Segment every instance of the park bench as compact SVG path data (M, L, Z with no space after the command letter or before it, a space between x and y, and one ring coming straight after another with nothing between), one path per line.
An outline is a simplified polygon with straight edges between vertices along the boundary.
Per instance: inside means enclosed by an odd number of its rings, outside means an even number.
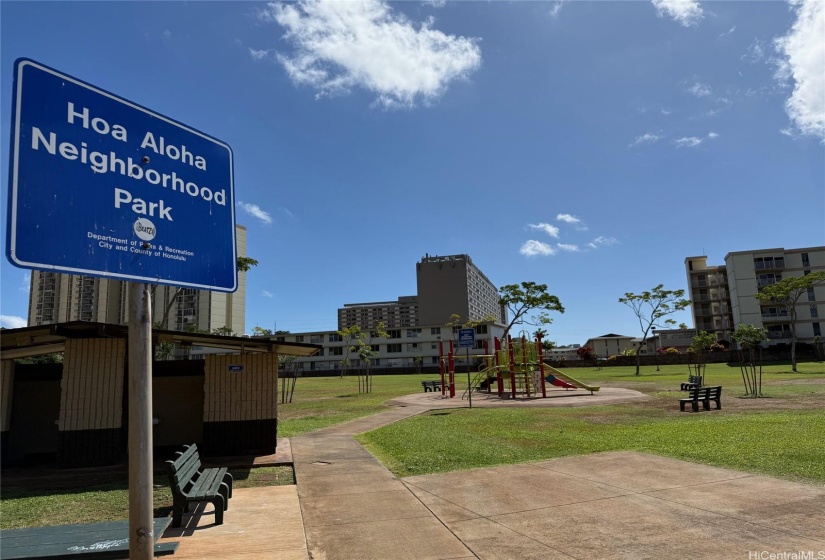
M710 402L715 401L717 410L721 408L721 398L722 386L716 386L714 387L698 387L690 389L688 398L680 399L680 411L685 411L685 404L691 403L693 413L699 411L698 403L702 402L704 410L711 410Z
M703 379L701 375L689 375L688 382L683 382L679 390L684 391L696 388L701 387L703 382Z
M216 524L223 524L223 512L228 509L228 501L232 494L232 475L228 473L226 468L203 468L199 456L196 445L185 446L185 451L176 453L177 457L173 460L166 461L167 472L173 496L173 516L172 527L181 527L183 513L187 511L189 503L210 502L214 505Z
M108 522L37 527L3 530L0 534L2 541L0 548L0 560L22 559L52 559L56 558L87 559L121 559L129 556L129 520L120 520ZM179 545L177 541L157 544L157 541L171 522L170 517L153 518L154 556L173 554Z
M441 381L423 381L421 382L424 392L441 392Z

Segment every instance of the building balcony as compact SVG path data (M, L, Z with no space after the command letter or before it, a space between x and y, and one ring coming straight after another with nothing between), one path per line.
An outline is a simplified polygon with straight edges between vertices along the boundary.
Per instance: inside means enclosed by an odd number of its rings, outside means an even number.
M765 312L763 311L761 315L763 321L787 321L790 319L790 315L788 311L776 312Z
M754 263L754 270L784 270L785 266L784 261L764 261L762 262Z
M768 338L772 340L787 339L791 338L790 331L769 331L767 334Z

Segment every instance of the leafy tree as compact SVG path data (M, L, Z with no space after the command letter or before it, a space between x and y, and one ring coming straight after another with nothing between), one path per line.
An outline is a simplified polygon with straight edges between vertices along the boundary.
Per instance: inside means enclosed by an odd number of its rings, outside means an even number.
M504 331L501 339L506 340L509 333L513 326L517 324L526 324L537 326L550 324L552 320L547 313L554 311L561 313L566 312L558 297L547 292L547 285L533 282L523 282L519 284L513 284L502 286L499 290L501 296L499 302L507 307L511 318ZM538 311L538 314L528 319L527 315L533 311Z
M705 370L706 370L707 355L711 348L716 342L715 336L708 332L701 330L693 337L689 350L692 356L694 362L693 367L694 371L693 374L700 376L704 379Z
M804 276L786 278L774 284L765 287L754 296L762 303L774 303L782 305L787 309L789 316L789 324L791 335L791 362L793 371L797 372L796 350L797 337L796 333L797 311L796 307L801 296L820 284L825 283L825 271L818 271Z
M178 297L182 294L185 289L184 287L177 287L173 295L165 307L164 312L160 321L156 323L161 328L165 328L168 323L169 315L174 304ZM237 267L240 272L247 272L253 267L258 265L258 261L256 259L248 257L237 257ZM153 299L158 285L156 284L151 287L151 295Z
M341 331L338 331L347 343L347 357L341 362L349 367L349 352L355 352L360 360L360 368L358 374L358 379L359 393L370 393L372 388L371 361L376 352L372 349L372 338L386 338L390 335L386 332L384 322L379 322L373 330L365 331L356 324Z
M740 324L732 337L738 344L740 348L740 370L747 395L753 397L761 396L762 369L761 364L761 344L769 339L765 329L746 324ZM759 360L757 369L757 349Z
M21 364L34 364L57 363L62 363L64 358L62 351L57 353L43 354L39 355L15 359L14 362Z
M270 336L274 334L272 330L263 328L257 325L252 329L252 335L255 336Z
M235 336L235 333L231 327L227 326L222 326L216 328L212 330L212 334L223 336Z
M649 333L652 328L660 328L664 325L671 326L676 325L676 320L663 318L674 313L685 309L690 305L690 301L684 298L685 290L664 290L662 283L650 290L637 294L628 292L617 301L630 307L638 319L643 335L636 348L636 375L640 375L641 348L646 342Z

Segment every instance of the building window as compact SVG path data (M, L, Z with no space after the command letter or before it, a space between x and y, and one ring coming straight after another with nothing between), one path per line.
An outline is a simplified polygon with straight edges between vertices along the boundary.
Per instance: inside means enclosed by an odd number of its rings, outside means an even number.
M432 357L431 358L431 363L437 365L439 364L439 357L435 356L434 356Z
M329 355L332 356L339 356L343 355L343 347L331 347L333 348L329 348Z
M296 336L296 342L304 342L304 336L302 335L298 336Z
M408 343L407 346L407 351L410 352L420 352L421 350L420 345L417 343Z
M818 309L816 305L811 305L810 308L810 314L811 318L818 318Z
M420 328L416 328L414 329L407 329L407 338L420 338L422 334L422 330Z
M310 335L310 343L317 344L323 344L323 336L321 335Z
M328 335L328 341L331 342L341 342L342 338L340 334L336 333L332 333Z
M820 323L816 322L812 324L813 328L813 332L814 336L821 336L821 332Z
M400 344L388 344L387 347L387 353L400 353L402 350L402 345Z
M441 328L439 327L431 327L430 332L431 330L431 335L440 335L441 333Z
M387 331L387 338L390 339L397 339L401 338L401 333L400 329L392 329Z
M802 253L801 255L803 267L808 267L810 266L809 255L808 253Z
M320 348L322 349L319 349L317 354L314 355L315 357L319 357L324 356L324 348Z
M812 287L807 289L807 293L808 301L816 301L815 292L814 288Z
M486 325L476 325L475 330L476 334L487 334L488 330L488 326Z

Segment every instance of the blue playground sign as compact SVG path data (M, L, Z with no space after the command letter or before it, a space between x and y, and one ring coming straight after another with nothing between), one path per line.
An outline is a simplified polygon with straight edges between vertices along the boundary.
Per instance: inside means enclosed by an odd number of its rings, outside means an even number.
M139 105L29 59L18 59L15 63L8 208L7 257L13 265L26 268L230 292L237 290L237 267L232 150L227 144Z
M459 348L474 348L475 344L475 330L472 328L463 328L458 331L458 338Z

